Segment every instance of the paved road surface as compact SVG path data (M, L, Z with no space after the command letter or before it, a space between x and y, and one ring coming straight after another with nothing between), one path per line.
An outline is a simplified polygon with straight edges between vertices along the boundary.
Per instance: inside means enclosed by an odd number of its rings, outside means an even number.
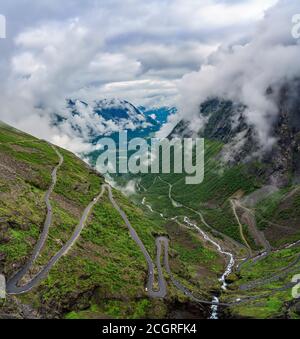
M21 294L29 291L39 284L42 280L46 278L49 272L59 259L66 254L74 244L80 235L83 228L93 207L97 203L106 190L102 187L101 193L90 203L84 211L80 221L71 237L58 253L54 255L43 269L25 285L19 287L19 284L22 279L28 272L40 253L47 239L49 230L52 220L52 209L50 201L50 197L55 187L57 176L57 171L63 162L63 158L59 152L54 148L60 159L58 166L56 166L52 173L52 183L46 195L45 199L48 211L43 231L31 257L25 266L14 276L7 282L7 294Z
M53 191L56 184L57 177L57 173L58 169L62 166L64 160L61 154L53 147L55 151L59 158L59 163L54 169L52 173L52 182L50 187L46 193L45 197L45 201L47 209L47 215L44 224L43 230L41 235L35 247L32 255L28 261L22 269L14 276L7 282L7 293L12 293L17 292L18 288L17 287L18 282L24 277L31 267L39 255L47 239L50 226L51 226L52 218L53 213L50 201L50 197Z
M21 294L29 291L40 283L48 274L51 269L61 257L67 254L70 249L78 239L92 209L103 195L106 189L108 190L110 202L120 215L128 228L131 236L141 250L148 266L148 279L146 287L149 296L153 298L164 298L167 293L167 286L163 274L161 262L162 253L164 257L163 262L166 270L173 284L184 294L194 301L199 303L211 305L220 305L229 306L243 303L270 295L251 297L240 299L226 303L220 303L217 299L213 302L200 299L196 297L174 277L170 268L169 261L169 239L166 237L158 237L156 240L156 264L158 279L158 290L154 290L155 266L146 248L128 219L125 213L114 199L111 187L107 184L103 185L100 193L86 208L72 236L56 255L53 256L47 264L33 279L23 286L18 286L23 277L27 274L33 264L39 255L47 239L49 230L52 220L52 209L50 201L50 197L54 189L57 178L57 172L63 163L63 156L53 147L59 158L59 163L54 169L52 173L52 183L46 194L45 199L47 210L47 214L43 230L31 257L24 267L14 276L7 282L7 294ZM234 260L231 254L223 251L220 246L210 239L207 239L215 244L221 253L231 257L227 270L224 274L222 281L225 285L225 278L231 270Z
M132 226L126 215L114 199L111 187L108 184L103 186L108 189L109 194L109 198L113 206L119 213L129 230L129 232L132 238L136 243L139 247L143 254L148 266L148 280L146 288L150 297L157 298L164 298L167 293L167 288L165 280L163 274L161 264L161 248L159 245L157 248L157 258L156 262L158 277L158 285L159 289L154 291L154 280L155 266L153 262L149 253L133 227Z

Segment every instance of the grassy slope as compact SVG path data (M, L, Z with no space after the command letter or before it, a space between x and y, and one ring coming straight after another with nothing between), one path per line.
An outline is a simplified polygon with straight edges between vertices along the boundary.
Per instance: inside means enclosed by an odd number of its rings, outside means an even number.
M37 289L19 298L20 301L39 311L44 315L73 317L162 317L168 315L168 304L177 299L184 301L184 297L170 286L167 302L149 300L143 288L146 277L146 265L138 249L130 237L121 219L105 197L95 208L79 241L68 254L54 267L49 276ZM48 144L4 126L0 126L0 266L0 270L8 277L21 266L29 255L40 233L46 211L43 199L51 180L50 175L58 160L56 154ZM170 263L176 277L197 294L215 288L224 264L211 248L206 247L194 232L183 229L174 223L166 223L156 214L139 210L126 198L119 193L114 192L154 259L155 254L154 240L157 234L168 234L171 240ZM187 189L179 175L162 176L167 182L174 183L173 198L195 209L200 208L211 225L239 240L238 228L229 209L228 199L239 190L249 193L259 186L241 166L228 169L220 168L216 156L222 146L219 142L207 143L205 182L199 186L191 186ZM64 156L65 162L58 174L58 180L52 200L54 208L54 220L46 247L34 268L34 272L53 255L70 236L84 208L99 192L102 178L85 166L83 162L67 151L59 150ZM288 226L293 221L293 227L297 229L299 195L297 191L289 197L292 187L271 196L256 207L260 227L273 233L273 226L265 223L265 219ZM290 290L275 293L269 298L234 308L235 313L242 316L259 317L275 317L289 311L289 316L296 317L295 312L286 310L286 303L291 301ZM198 216L184 209L174 209L168 197L168 185L161 182L153 185L154 176L149 175L142 178L142 184L150 190L144 194L154 209L168 216L188 214L196 220ZM243 267L239 280L233 287L250 280L254 280L283 267L291 261L297 253L286 250L273 255L256 265ZM272 287L280 287L292 277L290 273L280 281L254 289L250 294L258 294ZM2 311L16 313L12 300L8 299L2 306ZM284 238L290 240L297 238L297 234ZM240 296L240 292L232 291L234 297Z
M255 210L258 222L258 227L264 231L270 242L274 246L278 247L283 245L286 243L292 243L298 241L300 237L299 219L300 213L300 186L292 186L280 190L262 201L256 206Z
M185 297L170 286L168 297L166 301L149 300L144 290L147 271L145 262L138 248L129 235L127 230L119 216L105 196L95 208L80 239L67 256L63 257L51 271L47 279L31 292L18 297L19 301L40 312L43 316L90 317L165 317L168 313L168 305L176 300L185 301ZM1 222L0 235L0 271L8 277L25 263L41 231L46 211L44 200L44 195L51 182L51 171L58 161L57 156L49 144L17 131L1 124L0 129L0 218ZM64 163L58 173L58 181L51 199L54 210L53 222L47 243L31 272L32 275L39 270L70 236L84 209L99 192L103 179L72 154L64 150L60 150L64 157ZM200 239L185 231L189 241L174 241L174 247L170 261L176 275L192 289L198 290L199 282L204 276L198 279L199 271L217 258L213 252L204 248ZM155 255L155 235L166 234L162 220L147 216L120 193L116 192L114 194L139 234L154 259ZM0 312L18 314L18 308L13 297L0 305ZM222 261L215 264L215 272L205 285L214 286L223 265Z
M222 167L216 157L222 148L222 144L214 141L206 141L205 168L205 178L203 184L187 186L184 181L184 175L171 174L159 175L166 181L173 184L172 195L173 199L197 210L201 210L207 222L214 227L233 238L241 242L238 226L230 208L229 199L238 192L247 195L260 187L262 182L248 173L246 167L236 166L230 168ZM263 201L258 203L253 210L256 216L259 228L265 231L266 236L272 246L276 247L296 241L300 239L299 220L299 200L300 194L299 187L288 187L272 195ZM158 175L149 174L141 176L141 183L148 191L140 191L140 196L145 196L147 203L151 205L154 210L169 217L188 215L197 221L205 229L196 214L184 208L174 208L169 198L169 185L154 178ZM282 316L288 312L289 317L298 317L293 311L287 311L286 305L291 301L291 289L276 293L268 298L238 307L233 308L234 315L249 317L271 317ZM247 280L255 279L275 271L286 267L291 260L284 250L270 256L260 264L253 265L250 269L247 265L240 273L240 279L232 288L236 288ZM292 274L288 274L277 282L277 288L290 281ZM248 242L255 248L254 242L246 226L244 232ZM268 284L249 293L258 295L264 291ZM241 292L235 291L231 297L239 297ZM140 197L135 200L139 203ZM245 296L250 295L245 292Z
M234 297L240 297L252 295L257 296L266 296L247 304L236 306L232 308L233 313L243 317L262 318L277 318L288 317L294 319L300 319L300 316L295 311L294 307L296 303L292 296L292 290L289 286L294 275L299 273L300 269L300 265L299 263L287 271L280 279L273 281L268 281L248 291L233 292ZM241 279L230 287L231 289L238 288L239 285L262 279L267 279L286 268L286 266L294 262L300 256L300 248L286 249L272 254L263 260L254 265L248 263L244 265L240 273Z
M198 185L185 185L185 174L161 174L160 177L173 185L172 196L175 200L195 210L201 210L208 223L229 236L241 242L238 226L235 221L228 200L232 196L238 191L242 191L245 195L255 190L260 185L248 174L243 166L237 166L229 168L224 168L217 159L217 157L223 146L221 143L213 141L206 141L205 158L205 177L204 182ZM169 198L169 185L155 179L157 175L153 174L149 174L141 176L141 184L148 190L140 194L145 197L155 211L162 213L167 216L172 217L179 215L188 215L194 219L199 220L198 215L184 208L174 208Z

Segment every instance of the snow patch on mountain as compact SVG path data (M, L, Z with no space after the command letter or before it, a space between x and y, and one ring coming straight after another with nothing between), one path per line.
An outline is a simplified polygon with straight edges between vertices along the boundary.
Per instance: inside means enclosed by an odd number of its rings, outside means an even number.
M133 105L127 101L115 99L106 99L95 101L89 103L79 100L70 100L67 100L66 108L62 112L54 115L53 124L65 131L68 135L72 135L81 138L87 142L92 142L100 136L109 136L122 130L134 131L147 129L157 125L156 121L150 117L145 115Z

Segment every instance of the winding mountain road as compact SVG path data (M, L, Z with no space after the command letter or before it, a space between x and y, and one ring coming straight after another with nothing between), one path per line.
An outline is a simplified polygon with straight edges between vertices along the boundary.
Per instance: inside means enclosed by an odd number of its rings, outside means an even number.
M148 251L147 250L142 241L128 219L127 216L114 199L111 187L105 183L104 188L108 189L109 195L109 199L113 206L118 212L122 218L129 230L129 232L132 238L136 243L142 252L148 266L148 274L147 291L149 296L155 298L164 298L167 293L167 288L165 280L163 274L161 264L161 247L157 245L157 258L156 263L158 275L158 282L159 290L157 291L154 290L154 286L155 266ZM159 238L165 240L163 241L168 241L167 238ZM159 240L156 240L158 245Z
M270 290L267 294L265 294L240 298L226 302L220 302L218 298L214 296L213 301L209 301L198 298L190 291L174 278L169 265L168 254L169 238L161 237L156 240L156 245L161 254L161 246L164 242L165 253L164 254L164 265L169 276L173 284L183 293L192 300L198 303L210 305L212 306L212 314L211 319L218 319L218 306L231 306L243 304L263 298L269 297L277 292L277 289ZM190 221L186 216L184 222L189 226L197 230L204 238L206 240L212 243L222 255L229 257L229 262L223 275L220 279L222 283L222 289L226 290L227 285L226 282L226 278L232 271L234 266L235 260L232 253L224 251L218 243L213 240L195 224ZM172 197L172 185L159 177L158 178L163 182L169 185L169 197L174 207L183 207L199 215L202 223L208 227L211 231L219 234L233 242L238 246L248 250L246 246L239 243L211 227L205 220L201 212L195 211L195 210L176 201ZM258 281L253 285L256 287L265 283L265 281ZM249 286L242 286L241 290L245 290L253 288L252 284ZM244 260L243 265L252 258L248 251L248 257ZM275 279L279 276L275 274L271 279ZM286 285L286 289L290 288L290 285ZM291 266L295 265L297 261L291 265Z
M47 214L42 233L34 249L32 256L21 270L10 279L7 281L7 293L13 295L22 294L28 292L39 284L42 280L46 278L51 269L61 257L67 254L67 253L78 239L83 229L93 207L97 203L104 193L104 186L100 193L85 209L79 223L71 237L61 249L61 250L54 255L43 269L28 282L24 286L19 286L20 282L28 272L38 257L47 240L50 226L51 226L53 213L50 201L50 197L56 184L57 178L57 172L63 163L63 157L54 146L52 146L59 157L59 164L54 169L52 173L52 183L46 194L45 199L47 210Z
M160 237L156 238L156 265L152 260L150 255L125 213L118 204L114 198L112 188L107 184L103 184L99 195L86 207L78 224L69 240L65 244L33 278L23 286L19 286L21 281L31 268L40 254L48 237L49 229L51 225L53 212L50 200L50 197L53 192L57 179L57 172L62 165L64 160L63 157L56 148L52 146L59 158L59 164L53 169L52 176L52 182L50 187L45 196L45 201L47 209L47 213L42 233L34 249L31 257L21 270L14 275L7 283L7 293L14 295L26 293L38 285L42 280L46 278L49 272L59 259L65 256L78 239L94 206L96 205L107 189L110 202L118 212L128 228L130 235L140 249L148 265L148 278L146 286L146 290L149 296L153 298L164 298L167 293L167 285L164 277L161 260L162 254L164 258L163 261L165 269L175 287L192 300L198 303L212 305L216 313L216 307L221 305L226 306L237 305L271 295L263 295L252 297L246 297L225 303L219 302L218 297L211 301L204 300L196 297L174 277L169 264L169 239L166 237ZM234 258L232 254L223 250L220 245L210 238L196 225L192 223L185 216L185 222L191 227L195 228L205 239L213 244L221 254L229 257L229 262L223 275L220 280L223 283L221 288L226 289L226 284L225 279L232 271L234 264ZM195 212L200 216L203 223L209 228L216 231L206 223L201 213L193 210L174 201L171 196L171 184L167 183L170 185L170 199L179 207L185 207ZM157 271L158 289L154 288L155 272L155 267ZM252 286L244 286L244 289L251 289Z
M230 201L234 215L239 226L239 229L241 238L245 244L248 249L251 258L253 256L252 249L247 240L244 234L243 230L243 226L239 218L237 211L236 200L232 199L230 199Z
M25 276L39 255L47 239L50 226L51 226L53 212L50 200L50 197L55 187L57 179L57 172L62 165L64 160L61 154L57 150L53 145L52 147L59 158L59 162L57 166L53 170L51 175L52 181L51 185L46 193L45 197L45 201L47 209L47 213L46 218L44 224L43 230L38 241L30 258L23 268L16 274L7 282L7 293L12 294L17 294L19 289L17 286L18 282Z
M169 186L169 194L168 192L169 198L173 206L177 208L182 207L196 214L200 217L201 222L214 234L220 236L220 237L225 239L236 246L236 247L246 249L247 251L247 247L239 242L231 238L225 234L216 229L207 223L202 213L201 212L196 210L177 201L172 197L172 191L174 184L171 184L165 180L158 176L158 179Z

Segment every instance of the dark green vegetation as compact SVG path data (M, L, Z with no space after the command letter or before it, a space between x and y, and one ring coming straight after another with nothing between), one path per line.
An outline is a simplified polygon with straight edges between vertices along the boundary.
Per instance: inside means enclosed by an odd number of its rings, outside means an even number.
M138 248L130 236L121 218L111 205L108 199L105 195L94 209L80 238L67 255L60 259L43 282L29 293L18 296L8 296L7 300L0 303L0 316L25 317L110 318L166 317L187 308L188 299L169 284L168 295L165 300L149 300L144 289L147 273L146 263ZM58 162L57 155L51 146L47 143L15 130L5 125L0 125L0 272L8 278L23 266L30 255L42 229L46 211L44 196L51 182L51 172ZM184 229L179 230L183 236L176 239L172 226L164 227L165 221L152 215L146 215L124 196L115 190L114 195L132 223L153 258L156 254L155 239L156 235L170 235L171 258L170 263L175 274L186 286L208 298L207 291L198 291L203 280L207 286L214 287L218 284L217 278L222 272L224 263L213 251L204 247L201 238ZM78 222L85 207L99 194L103 180L101 176L72 154L64 150L59 149L65 160L57 175L58 180L51 199L53 210L53 221L47 242L40 256L33 266L30 275L36 274L62 246L69 238ZM207 317L206 311L193 304L193 311L200 317ZM214 266L209 279L202 273Z
M248 173L246 167L242 165L238 165L230 167L224 167L218 158L219 154L223 147L223 143L207 140L205 146L205 177L204 182L198 185L186 185L185 180L186 174L149 174L140 176L140 196L146 197L146 200L152 207L156 211L170 217L187 215L199 221L199 216L194 212L185 208L174 208L172 202L169 197L169 191L170 187L168 183L172 185L171 198L180 204L188 207L197 211L201 211L207 222L223 233L238 241L241 241L238 226L235 220L230 206L229 199L237 193L248 194L259 188L259 181Z
M228 308L233 316L268 318L278 317L299 318L299 304L291 295L292 290L291 279L295 274L300 273L300 268L297 259L300 255L298 243L286 250L287 245L293 244L300 240L299 140L300 131L291 123L293 114L299 114L293 110L280 112L280 119L274 127L274 132L279 141L268 154L257 158L247 157L258 150L254 132L246 123L242 115L243 106L235 106L231 103L213 100L201 108L201 113L209 119L203 130L199 131L198 135L205 138L205 180L199 185L185 185L186 174L148 174L117 178L118 182L134 179L138 181L138 192L132 199L148 213L160 220L162 214L165 219L176 218L183 223L183 216L187 216L209 234L214 234L216 240L235 255L237 262L248 255L243 248L239 251L231 247L226 236L251 247L253 258L265 251L271 252L265 258L254 262L250 260L227 279L232 283L229 291L222 293L221 299L228 302L247 297L252 297L251 302ZM188 252L182 251L176 240L185 238L180 232L175 233L174 248L189 262L193 262L198 257L206 257L204 251L200 249ZM171 135L185 137L192 135L187 123L181 121ZM257 281L259 283L249 290L239 290L243 284ZM233 117L237 116L237 111L240 115L233 128ZM223 236L212 231L208 225L222 233ZM237 207L233 210L232 201L237 201ZM252 197L252 203L248 205L246 198ZM211 266L207 272L214 272L215 267ZM223 161L229 153L231 160ZM235 149L236 153L230 154L231 147ZM241 135L244 139L244 143L239 143ZM153 209L151 214L149 206Z
M299 318L297 302L292 296L291 278L300 272L300 259L298 264L296 259L300 258L299 246L289 249L285 249L275 252L276 249L287 244L292 244L300 239L298 202L299 198L299 186L286 188L270 195L264 200L251 208L252 212L256 217L259 229L264 230L264 234L274 250L270 255L256 263L249 262L243 266L241 270L229 278L229 282L235 282L230 285L229 290L222 294L222 300L230 302L249 297L254 297L254 300L239 306L230 307L231 317L268 318L282 317L293 318ZM141 180L141 191L135 201L140 201L142 197L146 197L146 203L152 206L155 211L169 217L186 215L196 222L204 230L209 231L198 216L193 210L201 211L206 222L223 233L242 243L240 236L238 223L234 216L229 200L233 197L240 198L259 188L257 180L249 175L246 170L239 166L224 169L221 176L218 171L213 171L212 164L218 164L215 157L206 168L207 174L203 185L191 187L184 186L184 178L179 179L173 175L160 175L164 180L173 184L171 198L192 209L183 207L175 208L172 204L169 195L169 185L151 176L143 176ZM253 252L258 254L261 249L261 245L257 243L246 220L242 209L238 209L237 213L243 225L244 235L251 247ZM206 254L200 249L181 253L181 258L186 258L190 262ZM239 287L246 283L254 282L259 279L259 284L252 289L241 291ZM211 265L205 273L207 278L214 269ZM176 239L184 239L183 235L179 231L176 235ZM174 247L180 253L180 248L175 241ZM221 237L215 238L220 241L225 240ZM206 184L206 180L211 181L211 185ZM223 190L223 196L217 193ZM149 209L145 206L145 212ZM235 181L230 181L230 177Z
M156 318L186 316L209 317L209 306L202 308L192 303L172 285L166 271L165 276L168 283L168 294L165 300L149 299L144 289L147 278L147 268L144 259L122 220L105 195L95 207L79 239L66 256L62 257L44 281L29 293L15 297L10 297L0 303L0 316L26 317L89 318ZM208 300L221 288L218 279L224 272L225 262L212 245L204 241L198 233L184 226L183 216L188 216L210 235L211 231L196 212L201 212L207 224L242 244L239 227L230 203L233 198L240 200L264 186L264 178L257 175L252 166L238 164L224 165L219 158L224 146L223 142L216 140L206 140L205 179L201 185L185 185L185 175L144 175L140 177L140 192L129 199L116 190L113 194L154 259L156 254L155 238L161 234L170 237L170 265L175 277L198 297ZM46 212L44 196L51 182L51 172L58 162L57 155L49 144L4 125L0 125L0 272L8 278L25 264L41 232ZM293 275L300 272L298 261L299 247L274 251L279 247L299 240L299 186L288 185L248 208L254 213L258 229L263 231L274 250L269 256L255 263L249 262L242 266L240 271L229 277L230 284L228 292L222 293L221 300L228 301L251 296L257 298L247 303L226 309L226 316L270 318L277 317L298 318L296 301L292 299L290 282ZM57 184L51 199L54 216L47 243L29 275L37 273L70 237L86 206L99 194L103 180L101 176L72 154L60 149L65 161L58 172ZM254 253L258 253L259 246L248 222L243 209L239 208L237 214L243 226L243 232ZM213 238L228 250L233 251L237 258L246 257L245 249L236 250L220 234ZM155 212L141 203L144 196ZM177 215L179 222L170 220ZM260 164L256 163L254 168L259 168ZM246 284L248 289L240 289Z
M265 199L256 206L256 212L258 223L258 227L265 232L272 245L277 246L281 246L286 243L290 243L298 241L300 238L299 219L300 213L300 190L299 186L292 186L280 190Z
M261 296L256 300L254 300L247 304L238 306L232 308L234 314L245 317L260 318L286 318L299 319L299 311L297 314L297 300L293 299L292 292L291 282L294 275L299 274L300 270L300 262L297 261L300 255L300 248L287 249L273 253L266 258L253 265L249 263L244 266L239 274L240 280L231 286L232 291L237 287L249 284L247 291L239 291L238 295L241 299L244 295ZM252 286L250 285L258 282L258 286ZM271 278L278 275L278 279Z

